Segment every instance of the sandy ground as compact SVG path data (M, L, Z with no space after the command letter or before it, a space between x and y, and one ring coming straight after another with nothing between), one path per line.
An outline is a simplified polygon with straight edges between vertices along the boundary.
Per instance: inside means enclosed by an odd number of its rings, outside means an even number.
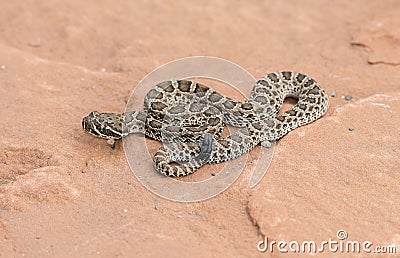
M0 1L0 24L0 256L5 257L190 257L289 257L276 249L262 253L257 250L257 243L267 237L269 241L321 241L337 240L337 231L343 229L349 234L346 240L371 241L373 247L395 245L400 253L400 163L399 159L400 135L400 1L339 1L165 1L158 3L143 1L21 1ZM172 202L154 195L143 187L130 170L120 142L113 151L101 140L84 133L81 127L81 118L93 110L122 112L132 90L144 76L160 65L175 59L195 55L217 56L239 64L257 78L268 72L286 69L299 71L311 75L330 93L336 91L336 97L330 97L330 107L326 115L316 122L291 132L277 143L270 168L260 184L252 189L248 188L248 176L244 172L229 189L216 197L203 202L189 203ZM385 255L360 253L349 257L385 257ZM330 257L334 254L327 250L317 256ZM350 102L344 99L344 95L352 95ZM209 166L204 169L208 174L213 168Z

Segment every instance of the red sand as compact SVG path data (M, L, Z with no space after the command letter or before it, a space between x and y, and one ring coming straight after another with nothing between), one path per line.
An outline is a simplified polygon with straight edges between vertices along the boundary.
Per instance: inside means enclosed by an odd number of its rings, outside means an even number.
M275 249L273 254L259 253L256 245L266 235L270 241L334 240L339 229L347 230L349 240L370 241L375 245L396 245L400 250L400 163L399 159L400 135L400 66L399 1L262 1L245 2L231 1L166 1L159 5L145 1L68 2L62 1L21 3L2 1L0 11L0 132L0 256L81 257L159 257L193 256L198 257L288 257ZM291 132L277 143L271 165L265 177L255 189L248 189L246 172L227 191L207 201L196 203L178 203L163 199L146 190L129 170L121 143L113 151L102 141L85 134L81 127L81 119L92 110L122 112L133 88L144 76L160 65L175 59L194 55L204 55L220 57L241 65L257 78L269 72L285 69L300 71L313 77L330 93L336 91L327 114L316 122ZM214 167L208 165L202 173L210 173ZM352 101L343 100L343 95L352 95ZM332 253L327 251L319 256L331 257Z

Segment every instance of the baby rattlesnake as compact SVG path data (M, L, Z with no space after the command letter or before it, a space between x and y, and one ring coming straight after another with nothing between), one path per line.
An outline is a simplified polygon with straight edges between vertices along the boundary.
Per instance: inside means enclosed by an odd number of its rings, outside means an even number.
M114 141L122 138L132 133L142 133L151 138L166 143L156 153L153 160L157 171L164 175L175 177L191 174L206 163L218 163L239 157L259 144L266 146L282 137L295 128L312 122L323 116L329 105L327 95L315 80L303 74L289 71L271 73L258 80L252 91L250 98L244 102L240 102L227 97L204 85L185 80L162 82L153 87L147 94L144 101L144 111L134 111L121 114L92 112L82 120L83 129L93 135L107 139L109 144L113 147ZM286 97L293 97L298 99L297 104L279 116L278 113ZM237 132L223 139L219 139L225 123L240 128ZM171 162L186 162L172 166Z

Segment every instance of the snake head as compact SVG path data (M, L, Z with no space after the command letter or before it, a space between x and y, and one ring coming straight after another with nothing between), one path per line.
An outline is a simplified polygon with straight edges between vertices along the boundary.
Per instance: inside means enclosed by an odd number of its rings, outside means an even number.
M123 114L107 113L101 113L94 111L87 116L83 118L82 122L82 126L85 131L95 136L107 139L116 139L114 140L120 139L125 136L122 132L122 127L124 120Z

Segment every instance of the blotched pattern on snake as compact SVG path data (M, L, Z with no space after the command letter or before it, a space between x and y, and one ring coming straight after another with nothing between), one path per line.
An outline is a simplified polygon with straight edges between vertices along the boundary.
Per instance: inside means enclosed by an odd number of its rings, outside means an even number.
M269 146L271 142L278 140L297 127L313 122L325 114L329 105L326 93L315 80L303 74L290 71L270 73L257 81L250 96L246 101L240 102L227 97L206 86L195 82L184 80L162 82L153 87L147 94L144 101L144 111L125 112L121 114L92 112L82 120L83 129L93 135L107 139L109 144L113 147L115 141L133 133L141 133L165 144L156 153L153 160L157 171L164 175L174 177L185 176L194 172L206 163L219 163L236 158L246 153L257 145ZM286 97L294 97L298 100L297 104L282 114L278 114ZM223 139L219 139L225 124L241 128L233 134ZM179 162L177 166L170 163Z

